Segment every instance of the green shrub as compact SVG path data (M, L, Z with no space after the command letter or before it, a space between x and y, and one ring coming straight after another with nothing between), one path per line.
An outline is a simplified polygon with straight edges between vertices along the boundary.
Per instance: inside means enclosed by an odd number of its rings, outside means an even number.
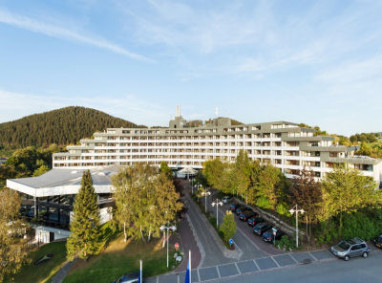
M266 209L272 209L272 207L268 199L264 197L259 197L256 202L256 205L261 208Z
M294 249L296 248L296 244L294 239L292 239L286 235L283 235L279 241L276 241L275 245L279 248L282 249L291 250L289 249Z
M279 204L277 204L276 209L277 213L280 215L290 216L289 210L288 209L286 205L287 204L281 203Z
M231 239L235 234L237 229L236 224L234 217L234 216L231 211L227 211L222 223L219 227L219 233L220 233L224 236L222 237L225 243L228 243L229 239Z

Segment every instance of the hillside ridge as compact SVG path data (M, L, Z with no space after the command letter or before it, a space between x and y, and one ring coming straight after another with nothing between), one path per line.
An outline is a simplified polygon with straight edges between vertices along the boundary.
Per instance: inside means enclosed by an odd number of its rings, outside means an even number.
M41 113L33 114L14 121L6 122L0 124L0 145L12 147L39 146L45 146L54 143L60 145L75 144L82 138L92 136L95 131L103 131L108 128L131 127L129 128L139 127L134 123L121 119L95 109L78 106L67 107Z

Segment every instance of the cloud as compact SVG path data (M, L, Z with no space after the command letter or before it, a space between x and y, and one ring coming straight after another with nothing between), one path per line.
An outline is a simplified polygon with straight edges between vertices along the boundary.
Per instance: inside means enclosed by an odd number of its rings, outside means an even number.
M53 37L72 41L82 43L93 46L103 49L137 60L149 62L152 62L152 60L146 57L136 53L130 51L116 44L110 42L104 39L95 38L72 31L62 27L49 24L31 18L10 13L9 11L0 10L0 22L6 24L31 31Z

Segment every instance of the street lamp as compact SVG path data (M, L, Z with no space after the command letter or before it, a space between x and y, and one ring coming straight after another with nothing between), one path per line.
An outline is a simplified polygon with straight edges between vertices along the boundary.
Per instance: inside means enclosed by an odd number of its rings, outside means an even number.
M295 208L290 209L289 212L292 214L296 214L296 246L298 249L298 236L299 238L298 233L298 213L304 214L302 213L306 212L302 209L299 210L297 205L296 203Z
M161 226L160 229L162 231L166 230L167 232L167 239L166 243L167 247L167 269L169 266L169 243L168 245L169 238L168 233L169 235L169 230L176 231L176 226L173 225L171 226L170 227L168 223L166 227L166 225Z
M205 212L207 212L207 197L212 194L211 193L210 191L203 191L202 190L201 195L205 197Z
M218 199L214 199L216 200L212 202L212 204L213 208L216 204L216 213L217 215L216 220L217 218L216 222L217 220L216 225L218 229L218 207L223 205L223 203L217 198Z

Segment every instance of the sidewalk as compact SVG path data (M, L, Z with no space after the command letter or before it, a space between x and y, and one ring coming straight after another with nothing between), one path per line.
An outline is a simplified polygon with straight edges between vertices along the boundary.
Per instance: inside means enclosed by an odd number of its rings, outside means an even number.
M300 252L264 257L255 259L236 262L201 268L192 270L192 282L217 282L221 279L248 273L254 273L266 271L271 271L288 267L298 266L296 265L315 263L334 260L338 260L327 250L317 250L319 251L305 252ZM152 283L180 283L185 281L185 272L177 273L169 274L147 279L145 282Z

